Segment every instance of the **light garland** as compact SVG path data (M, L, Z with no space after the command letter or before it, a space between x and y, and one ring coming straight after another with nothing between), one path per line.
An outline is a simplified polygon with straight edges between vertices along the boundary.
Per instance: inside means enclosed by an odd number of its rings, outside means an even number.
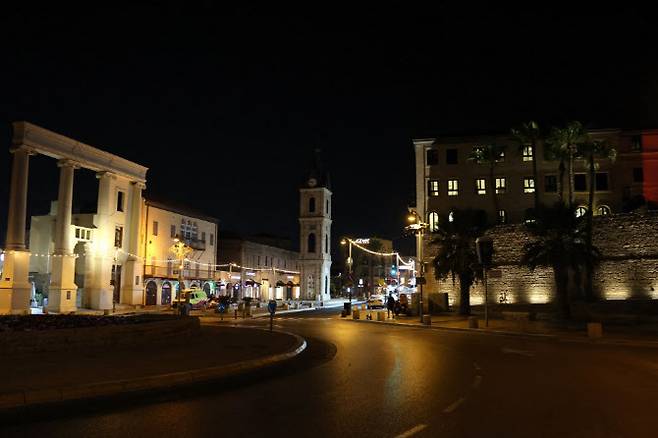
M347 240L353 245L362 250L373 255L381 256L385 257L390 256L395 256L399 264L401 264L404 266L411 266L415 263L413 261L405 262L400 256L398 252L382 253L384 252L377 252L364 247L357 243L353 240L348 238Z

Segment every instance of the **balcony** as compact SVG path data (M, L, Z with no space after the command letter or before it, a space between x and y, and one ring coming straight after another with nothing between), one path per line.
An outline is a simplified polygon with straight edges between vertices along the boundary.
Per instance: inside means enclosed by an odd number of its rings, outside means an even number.
M188 246L194 250L203 251L205 251L206 247L206 243L205 240L202 240L193 238L183 237L181 240Z

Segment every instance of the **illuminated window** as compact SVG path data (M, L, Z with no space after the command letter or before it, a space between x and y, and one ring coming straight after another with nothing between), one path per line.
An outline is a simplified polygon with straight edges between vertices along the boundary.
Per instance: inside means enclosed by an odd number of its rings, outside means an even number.
M587 212L587 208L583 206L579 206L575 211L575 216L579 218L579 217L583 217Z
M504 162L505 160L505 152L501 150L498 156L495 161L498 162Z
M506 179L505 177L495 178L496 190L496 194L504 194L506 191Z
M554 175L546 175L545 178L545 192L556 193L557 191L557 177Z
M524 177L523 184L524 182L524 193L534 193L535 191L535 182L533 177Z
M438 197L439 195L439 184L438 180L429 180L428 183L428 188L429 196L434 197Z
M78 228L76 228L75 231L75 236L76 238L80 238L80 231L82 231Z
M481 178L480 179L476 179L476 191L478 195L485 195L486 193L486 180Z
M504 210L498 210L498 223L503 224L504 224L507 222L506 215L506 211Z
M450 179L452 180L448 180L448 196L457 196L459 191L458 186L458 180L454 179Z
M597 214L602 216L606 216L611 214L611 208L605 205L601 205L603 206L599 206L597 210Z
M451 211L448 216L448 220L449 222L453 222L454 220L454 213Z
M522 153L523 161L533 161L534 157L534 153L532 145L525 145L523 148Z
M431 212L428 219L430 232L431 231L432 232L438 231L438 223L439 219L438 214L437 212Z

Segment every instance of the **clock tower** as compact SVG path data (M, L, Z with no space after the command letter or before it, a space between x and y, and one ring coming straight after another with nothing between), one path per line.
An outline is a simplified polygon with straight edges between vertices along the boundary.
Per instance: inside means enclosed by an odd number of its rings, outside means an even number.
M319 150L316 150L316 157L314 165L308 173L299 190L300 194L300 208L299 212L300 236L301 298L307 300L314 300L322 302L330 299L331 235L331 198L332 194L328 174L322 170L319 158Z

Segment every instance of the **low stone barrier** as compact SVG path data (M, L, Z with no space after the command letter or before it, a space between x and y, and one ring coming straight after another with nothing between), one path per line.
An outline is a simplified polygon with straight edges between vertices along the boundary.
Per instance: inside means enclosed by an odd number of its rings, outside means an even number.
M193 317L163 316L132 324L94 326L88 327L25 331L6 331L0 332L0 355L10 353L24 353L65 351L149 344L154 343L169 343L175 340L191 336L199 332L200 328L199 318Z

